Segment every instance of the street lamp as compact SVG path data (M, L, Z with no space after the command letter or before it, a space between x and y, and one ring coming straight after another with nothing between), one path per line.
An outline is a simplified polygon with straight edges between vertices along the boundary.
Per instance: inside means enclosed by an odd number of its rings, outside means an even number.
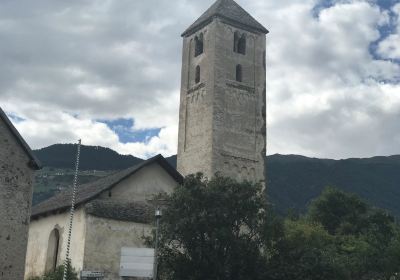
M162 212L160 208L158 208L155 210L156 226L156 230L155 243L154 258L153 275L153 279L156 280L157 280L157 276L158 258L158 244L159 226L159 221L162 216Z

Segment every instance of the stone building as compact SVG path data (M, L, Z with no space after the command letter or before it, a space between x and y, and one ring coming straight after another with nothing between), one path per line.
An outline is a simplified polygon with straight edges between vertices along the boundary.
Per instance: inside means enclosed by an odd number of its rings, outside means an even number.
M201 171L209 178L218 172L222 175L241 180L245 179L265 183L264 162L266 151L266 36L268 31L233 0L218 0L197 20L182 34L183 40L183 48L178 147L178 170L184 175Z
M29 219L31 210L32 188L32 184L34 177L34 170L39 169L40 164L33 154L31 150L24 140L12 124L2 109L0 107L0 279L7 280L23 279L25 265L25 257L27 245Z
M72 265L77 271L99 271L105 273L105 279L119 279L121 247L144 247L143 237L149 235L153 227L152 222L155 208L159 202L153 200L155 194L169 192L182 181L182 177L162 156L159 155L131 168L100 179L94 182L79 186L77 194L70 253ZM42 275L47 271L54 270L56 266L63 264L65 257L66 243L68 230L69 212L71 201L71 191L67 190L33 207L30 224L25 278L33 276Z

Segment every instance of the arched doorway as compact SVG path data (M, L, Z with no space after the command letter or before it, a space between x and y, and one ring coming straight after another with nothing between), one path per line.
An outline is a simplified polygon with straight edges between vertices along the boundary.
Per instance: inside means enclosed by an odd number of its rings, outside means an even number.
M47 254L45 270L46 272L51 271L55 271L56 267L57 267L59 251L60 239L60 235L59 230L55 228L50 234L48 243L48 247Z

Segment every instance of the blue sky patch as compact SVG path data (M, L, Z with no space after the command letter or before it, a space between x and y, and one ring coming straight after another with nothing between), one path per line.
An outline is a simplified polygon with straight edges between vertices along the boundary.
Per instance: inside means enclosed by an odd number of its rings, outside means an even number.
M380 38L374 42L371 43L369 47L369 51L372 56L375 60L389 60L394 63L400 64L400 60L394 59L387 59L380 56L377 52L378 47L380 42L396 32L396 16L391 9L397 4L399 0L366 0L370 3L379 7L383 11L387 11L390 18L390 21L386 24L377 27L380 34ZM320 13L325 9L327 9L339 3L343 3L352 2L349 0L319 0L315 6L312 11L314 17L318 18ZM380 81L383 82L393 82L397 83L400 82L396 79L395 81Z
M9 118L10 118L13 123L19 123L24 121L27 120L23 118L18 116L18 115L10 113L6 113Z
M325 9L329 8L339 3L345 3L350 2L352 1L336 0L320 0L315 6L313 9L313 13L314 17L318 18L320 12ZM383 10L390 10L394 5L398 3L398 0L368 0L366 1L370 3L378 6Z
M161 129L161 128L150 129L136 130L133 129L134 124L134 120L132 119L121 118L114 120L97 120L100 122L105 124L118 135L120 143L141 142L146 142L153 137L158 135Z

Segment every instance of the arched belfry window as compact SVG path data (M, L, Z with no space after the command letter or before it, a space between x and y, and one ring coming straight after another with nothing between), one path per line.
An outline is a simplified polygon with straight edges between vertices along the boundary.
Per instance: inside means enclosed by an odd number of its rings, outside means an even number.
M195 58L204 52L204 42L203 33L200 33L200 35L195 37Z
M200 66L198 66L196 67L195 78L195 82L196 84L200 82L201 72Z
M246 53L246 35L244 34L240 35L238 31L237 30L234 34L234 52L239 53L245 55Z
M60 235L59 230L55 228L50 234L48 244L47 255L45 268L46 272L53 271L55 271L56 268L58 263L58 259L60 242Z
M239 40L238 47L238 53L245 55L246 53L246 37L244 33Z
M238 52L238 45L240 37L240 35L238 31L237 30L234 34L234 52Z
M241 82L242 82L242 67L239 63L236 67L236 81Z

